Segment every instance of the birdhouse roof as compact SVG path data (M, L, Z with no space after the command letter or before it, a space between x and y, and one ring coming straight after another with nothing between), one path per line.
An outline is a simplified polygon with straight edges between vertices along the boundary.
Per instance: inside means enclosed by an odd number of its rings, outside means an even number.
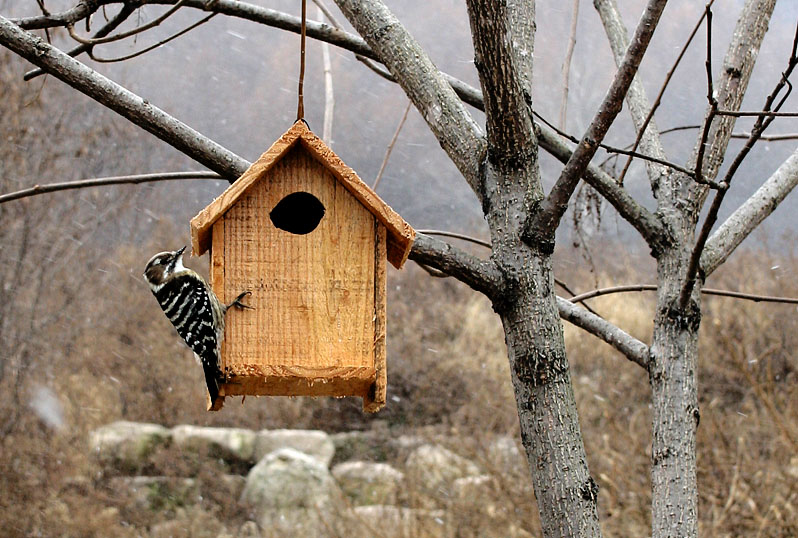
M298 143L332 174L387 230L387 257L389 262L399 269L407 259L415 237L415 230L405 221L367 185L319 138L309 129L303 121L298 121L286 132L226 190L191 220L192 253L198 256L207 251L211 243L211 230L214 223L231 208L244 193L257 182L293 147Z

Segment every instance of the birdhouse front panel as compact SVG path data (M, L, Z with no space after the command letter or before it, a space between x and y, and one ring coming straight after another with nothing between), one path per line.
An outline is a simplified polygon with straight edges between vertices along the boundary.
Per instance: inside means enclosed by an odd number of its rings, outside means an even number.
M236 381L250 393L252 383L260 383L260 394L342 394L342 387L365 394L374 378L378 297L385 294L378 291L377 268L384 272L385 252L377 246L380 225L372 214L301 145L297 143L267 172L267 176L253 185L213 226L212 273L214 288L220 283L222 300L229 301L245 290L252 291L246 302L255 310L231 310L227 315L223 352L223 368L232 375L225 387L228 395L237 393ZM217 247L216 238L222 239L223 251ZM247 372L258 375L248 380Z

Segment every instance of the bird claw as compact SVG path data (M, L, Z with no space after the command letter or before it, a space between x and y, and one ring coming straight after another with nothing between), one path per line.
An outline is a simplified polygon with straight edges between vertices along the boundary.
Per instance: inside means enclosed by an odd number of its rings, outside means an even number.
M242 298L248 295L251 295L251 291L248 290L243 292L237 296L235 300L230 303L227 307L228 308L235 306L242 309L254 309L254 307L248 306L241 302Z

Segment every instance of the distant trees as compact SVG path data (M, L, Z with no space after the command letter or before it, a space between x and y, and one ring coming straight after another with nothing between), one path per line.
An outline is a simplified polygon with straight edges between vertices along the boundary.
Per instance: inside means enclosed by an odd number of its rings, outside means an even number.
M798 150L769 177L760 178L760 188L719 227L712 227L739 166L783 105L791 87L787 80L798 62L795 43L785 46L783 73L771 73L773 92L757 111L744 113L758 118L741 151L729 156L729 142L776 0L745 0L721 66L712 66L707 55L707 105L690 159L681 165L669 161L653 118L659 98L653 106L635 75L666 8L667 0L647 0L636 28L628 34L613 0L594 0L616 59L617 71L587 130L575 137L565 137L536 115L531 95L538 81L534 72L535 4L527 0L466 0L481 91L439 71L426 53L381 1L335 0L338 6L362 38L314 21L307 24L307 34L381 63L406 93L478 199L490 229L492 250L489 259L480 259L436 238L421 234L416 241L410 258L455 278L489 297L503 324L522 434L545 536L600 536L596 484L588 469L565 349L561 318L607 342L644 370L652 388L652 536L697 536L696 433L700 418L696 377L702 287L706 279L776 207L798 182ZM249 163L25 30L65 27L79 43L73 53L92 52L143 4L171 4L173 9L201 9L298 32L298 18L233 0L166 0L131 2L97 0L80 2L63 12L16 20L0 19L0 43L48 72L120 114L231 181L246 169ZM646 242L657 265L657 305L651 345L645 344L594 313L556 294L551 256L557 247L555 234L580 182L586 183L615 208ZM649 210L623 187L624 171L616 177L594 164L594 158L625 103L638 134L629 158L644 160L656 209ZM543 190L539 159L541 148L564 164L551 190ZM90 39L79 37L75 27L96 14L101 6L115 13ZM477 123L465 105L485 111L485 127ZM711 1L696 28L711 27ZM705 219L699 218L711 197Z

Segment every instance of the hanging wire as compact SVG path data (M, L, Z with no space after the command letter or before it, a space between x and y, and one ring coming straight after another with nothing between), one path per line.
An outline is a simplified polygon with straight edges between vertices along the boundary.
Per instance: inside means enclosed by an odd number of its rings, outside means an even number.
M301 40L300 67L298 93L297 121L304 120L304 104L303 100L304 96L303 91L304 80L305 62L306 23L306 0L302 0L301 19Z

